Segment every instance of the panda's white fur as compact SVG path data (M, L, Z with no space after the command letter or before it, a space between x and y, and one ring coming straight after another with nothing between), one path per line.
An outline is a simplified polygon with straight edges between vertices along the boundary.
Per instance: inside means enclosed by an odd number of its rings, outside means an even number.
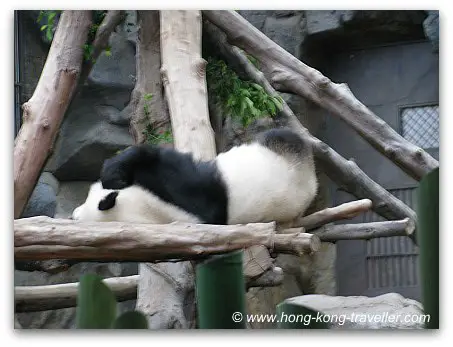
M293 157L280 155L258 143L251 143L232 148L227 152L219 154L216 159L218 167L228 187L228 224L239 224L255 222L265 222L274 221L283 222L290 221L306 210L316 194L317 188L317 181L312 160L301 161Z
M145 187L135 184L122 189L104 189L99 181L92 185L86 201L73 212L73 219L89 221L117 221L141 223L166 224L176 221L197 223L209 222L199 214L185 211L193 207L193 211L226 210L222 217L212 217L213 224L237 224L274 221L285 223L293 220L306 210L315 196L318 188L312 152L299 144L289 143L289 154L282 151L281 143L272 143L272 136L281 136L280 133L270 135L268 142L254 142L235 147L224 153L220 153L212 163L202 167L196 162L187 163L188 158L176 152L158 152L166 158L172 156L172 160L167 161L161 160L149 168L140 168ZM210 189L199 189L196 196L187 193L178 193L188 208L184 209L154 194L154 190L166 185L172 188L175 182L185 184L184 180L189 174L197 179L186 181L192 185L188 191L193 191L194 183L197 188L206 182L216 191L210 199L205 201L205 192ZM119 192L111 209L103 210L98 209L100 201L113 191ZM151 178L150 170L161 170L166 173L158 177L159 181L157 187L149 185ZM113 162L111 171L116 179L117 167ZM124 166L124 158L115 159ZM140 157L139 163L151 161ZM217 222L223 218L227 220Z
M97 181L91 185L86 201L75 209L72 214L72 219L84 221L105 222L109 222L118 221L130 223L159 224L167 224L176 221L191 223L200 223L199 218L173 205L163 201L142 187L135 185L119 190L116 199L115 205L110 209L106 210L98 210L99 203L107 196L116 190L103 189L101 181Z

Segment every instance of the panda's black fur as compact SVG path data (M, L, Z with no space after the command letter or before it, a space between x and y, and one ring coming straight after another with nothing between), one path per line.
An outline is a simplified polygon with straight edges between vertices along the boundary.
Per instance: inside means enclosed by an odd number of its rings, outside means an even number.
M141 145L133 146L105 161L100 176L100 181L92 184L86 202L73 211L73 219L92 221L118 221L163 224L178 221L192 223L227 224L237 224L273 221L282 222L291 221L306 210L317 192L317 183L311 146L290 129L271 129L260 134L250 143L236 146L207 162L195 161L192 156L173 149L150 145Z
M228 200L226 187L213 161L205 162L195 162L190 154L182 153L173 149L160 147L146 144L131 147L104 162L100 177L103 188L115 190L123 189L132 185L139 185L166 202L176 206L196 216L205 223L212 224L227 224L227 206Z

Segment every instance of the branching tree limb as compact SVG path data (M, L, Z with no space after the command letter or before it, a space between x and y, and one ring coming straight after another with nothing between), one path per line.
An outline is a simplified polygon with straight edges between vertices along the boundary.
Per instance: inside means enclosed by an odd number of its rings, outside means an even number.
M405 204L375 182L368 176L351 160L347 160L323 142L310 134L308 130L302 125L287 104L283 101L283 108L281 113L287 118L289 126L296 131L308 142L312 144L317 163L328 176L341 187L355 196L360 199L372 199L372 209L377 213L388 219L403 219L408 217L416 221L416 213ZM205 27L206 32L210 34L213 41L219 46L219 49L230 53L225 58L234 59L233 65L239 63L251 80L262 86L269 95L278 96L276 91L267 80L263 73L256 68L239 48L230 45L226 40L226 36L216 28L208 23Z
M46 62L34 93L30 100L23 105L23 124L15 140L14 153L14 218L19 218L32 192L44 164L53 146L62 119L76 89L81 69L83 54L83 46L87 38L88 30L91 23L91 11L63 11L48 54Z
M245 50L259 60L260 65L272 84L276 89L300 95L314 102L339 117L381 153L391 160L414 179L419 180L427 173L439 166L438 162L425 151L406 140L358 100L354 96L346 84L335 84L316 70L308 66L293 56L254 27L246 20L234 11L218 10L214 11L202 11L207 19L224 31L230 43Z

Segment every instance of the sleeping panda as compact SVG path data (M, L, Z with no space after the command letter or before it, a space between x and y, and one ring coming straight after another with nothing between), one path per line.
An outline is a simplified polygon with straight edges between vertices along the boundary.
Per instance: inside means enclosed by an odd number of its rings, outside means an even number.
M137 223L167 224L175 221L193 223L224 224L238 224L275 221L283 223L288 222L302 214L309 206L316 194L318 186L311 147L292 131L287 129L272 129L259 134L253 142L235 147L224 153L220 153L214 160L205 162L195 161L191 155L171 149L146 144L133 146L104 162L99 181L92 185L85 203L74 210L72 219L90 221L119 221Z

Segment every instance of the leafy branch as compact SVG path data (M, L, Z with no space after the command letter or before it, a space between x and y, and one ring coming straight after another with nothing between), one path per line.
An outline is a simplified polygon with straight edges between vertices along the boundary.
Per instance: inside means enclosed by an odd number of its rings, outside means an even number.
M212 58L208 58L208 64L206 70L207 82L210 93L222 107L224 112L239 120L243 126L247 126L256 119L268 116L274 117L282 108L282 98L269 95L261 86L253 82L240 79L234 71L228 67L224 61ZM252 56L248 59L254 59L254 63L258 63Z

